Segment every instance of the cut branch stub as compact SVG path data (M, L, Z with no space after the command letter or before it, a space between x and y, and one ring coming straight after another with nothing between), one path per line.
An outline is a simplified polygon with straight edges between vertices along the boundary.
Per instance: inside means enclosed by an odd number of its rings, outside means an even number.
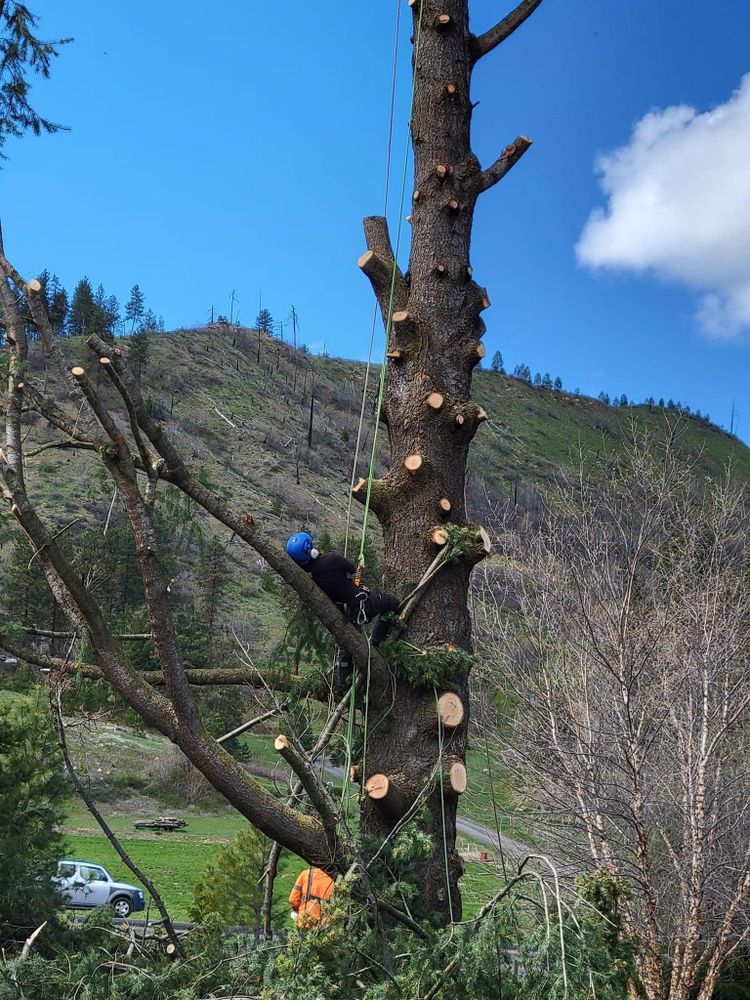
M402 349L394 349L388 351L386 355L387 358L395 362L403 360L404 355Z
M480 301L482 310L485 310L490 307L491 303L486 289L482 288L480 291Z
M413 326L413 319L407 310L395 310L392 315L392 329L399 335L407 333Z
M420 198L421 194L419 189L415 189L413 193L413 201L417 202Z
M466 418L463 412L460 411L454 414L454 423L457 429L463 427Z
M438 507L442 514L447 515L451 512L452 506L451 501L445 497L441 497L438 502Z
M443 277L446 273L446 269L445 265L441 264L437 264L435 267L435 272L439 277Z
M370 776L365 782L364 789L369 799L385 812L401 816L406 813L408 806L408 800L399 787L397 779L388 776L382 773L377 773Z
M448 533L446 529L440 525L432 529L430 536L432 543L438 546L443 546L447 544L448 538Z
M481 407L479 407L476 416L477 422L482 422L487 420L488 416L487 412Z
M412 475L415 475L422 469L424 462L422 455L415 453L407 456L404 460L403 464L406 471Z
M29 292L36 293L40 293L42 290L42 286L41 282L37 279L32 279L27 283L26 287Z
M445 692L439 696L437 706L438 715L442 726L446 729L457 729L462 723L465 716L465 709L462 701L458 694L454 692Z
M457 87L456 83L451 81L446 85L446 91L450 96L454 96L457 92Z
M452 17L447 13L444 12L437 15L434 22L436 29L443 30L449 27L452 23Z
M436 411L441 409L445 401L443 394L433 390L427 397L427 405L432 409Z
M461 795L466 791L468 782L467 773L465 765L462 761L456 760L446 768L445 781L447 785L447 789L457 795Z
M352 488L352 495L358 498L362 497L366 495L367 489L367 479L363 478L359 478L357 482Z
M449 200L447 205L448 209L452 212L458 211L459 207L459 201L454 197Z
M444 180L448 176L451 171L449 166L445 164L438 164L435 169L436 174L440 180Z

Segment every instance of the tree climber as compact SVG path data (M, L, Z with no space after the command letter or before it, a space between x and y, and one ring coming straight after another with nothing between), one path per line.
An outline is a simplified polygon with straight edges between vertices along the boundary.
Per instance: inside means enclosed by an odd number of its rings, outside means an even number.
M298 927L310 927L325 921L322 904L329 901L335 887L334 881L325 872L318 868L310 868L302 871L298 877L289 897L289 903L293 911L292 917L296 922Z
M337 552L320 554L314 546L313 537L308 532L297 532L288 539L286 549L288 555L311 575L314 581L334 603L341 606L351 621L360 626L377 619L372 634L372 644L376 646L385 641L390 629L390 621L384 616L397 610L400 602L395 596L382 592L373 592L356 580L357 566ZM336 653L336 670L335 685L337 692L343 693L351 681L352 661L349 652L338 646Z

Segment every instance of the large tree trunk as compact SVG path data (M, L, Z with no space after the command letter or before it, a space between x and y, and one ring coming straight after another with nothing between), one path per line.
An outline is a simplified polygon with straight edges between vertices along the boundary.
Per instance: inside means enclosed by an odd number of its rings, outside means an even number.
M387 382L382 418L388 428L392 464L388 476L372 485L372 506L382 525L385 545L385 588L400 593L407 581L418 581L437 553L432 531L446 516L440 500L450 501L450 522L466 525L464 494L466 464L470 443L485 414L470 398L473 369L483 355L481 311L489 305L487 293L473 281L469 247L476 197L499 179L528 147L528 140L518 140L493 167L498 176L483 173L470 147L470 78L479 40L469 33L467 0L418 0L413 4L416 82L411 121L415 179L411 207L412 241L408 276L397 273L390 291L393 255L384 218L365 219L368 250L359 263L373 284L389 332ZM401 679L394 698L390 676L375 676L371 689L370 719L388 715L385 724L370 726L366 762L367 776L379 771L389 777L399 793L364 802L362 828L381 836L387 833L420 792L437 763L440 744L433 689L410 687ZM471 652L471 629L467 598L472 556L443 568L411 615L406 639L421 649L447 645ZM457 881L463 870L455 848L457 796L448 788L442 797L439 784L428 800L430 831L436 848L423 876L428 909L440 921L460 918L461 907ZM465 761L467 709L461 726L446 733L442 752L452 760ZM454 682L468 710L468 674L463 671ZM421 456L420 468L410 472L404 461L410 456Z

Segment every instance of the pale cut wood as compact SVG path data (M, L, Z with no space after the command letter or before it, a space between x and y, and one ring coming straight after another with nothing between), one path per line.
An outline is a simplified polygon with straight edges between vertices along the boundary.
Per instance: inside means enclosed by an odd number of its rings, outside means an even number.
M420 470L423 464L423 457L419 454L411 454L406 457L403 464L407 471L413 474Z
M444 164L438 164L435 169L436 174L441 180L445 179L449 172L449 167Z
M443 727L447 729L454 729L461 725L465 716L465 711L463 703L459 695L454 692L445 692L438 697L438 714Z
M78 366L74 366L71 370L72 375L77 379L81 379L81 378L85 377L85 369Z
M419 200L420 196L420 191L419 189L415 189L413 193L413 199L415 202Z
M430 536L433 543L439 546L444 546L448 540L448 532L444 527L438 526L433 529Z
M27 285L27 289L31 292L37 293L42 291L42 286L41 282L37 279L31 279Z
M452 20L451 16L446 13L441 13L436 16L435 20L435 24L436 28L442 29L447 27L451 24Z
M412 222L412 215L410 214L405 217L408 224L411 224Z
M390 359L396 361L401 360L403 356L403 352L399 349L393 349L395 350L388 351L386 356Z
M410 322L410 316L407 310L396 310L392 316L392 322L393 326L402 326Z
M276 738L274 744L276 751L281 751L289 748L290 744L288 739L284 734L279 734Z
M486 349L484 344L480 342L476 347L476 354L480 359L484 357L486 353Z
M438 410L444 405L444 397L441 393L434 391L429 394L427 398L427 404L431 409Z
M477 421L480 422L487 421L488 415L484 408L480 407L477 413Z
M368 250L359 257L357 262L360 269L365 270L368 265L376 256L374 251Z
M435 268L436 273L440 276L442 276L446 273L446 269L445 265L441 264L437 264Z
M477 539L481 546L482 551L486 554L491 553L492 544L488 533L483 526L478 526Z
M388 777L380 772L372 775L366 780L364 788L368 797L376 801L380 801L384 799L388 796L390 789L390 782Z
M452 506L451 501L447 498L443 497L438 501L438 505L441 511L446 514L450 513Z
M456 761L451 765L448 775L448 781L451 788L455 794L459 795L463 794L466 790L468 782L466 767L462 762Z
M109 357L103 356L99 359L99 362L102 366L106 366L111 365L111 360Z
M452 96L456 94L457 90L457 85L453 82L448 82L446 89L448 94Z
M454 421L457 426L463 426L465 420L465 416L462 412L455 413Z
M352 494L356 496L367 490L366 489L367 483L367 479L361 477L357 482L352 489Z
M453 198L448 202L448 208L452 211L457 211L459 207L459 203L457 199Z

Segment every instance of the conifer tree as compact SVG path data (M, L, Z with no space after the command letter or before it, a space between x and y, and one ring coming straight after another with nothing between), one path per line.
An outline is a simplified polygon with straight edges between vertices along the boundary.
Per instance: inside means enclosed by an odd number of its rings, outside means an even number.
M91 333L95 324L96 310L92 286L88 277L83 277L74 289L73 296L68 316L68 331L71 336L80 336Z
M125 307L125 322L130 324L130 333L134 332L140 326L144 316L145 308L145 300L142 291L137 283L131 289L129 299Z
M273 319L270 311L266 308L261 308L256 318L255 325L256 330L270 334L273 332Z
M560 376L557 376L554 381L554 389L557 391L561 391L563 387L563 384Z
M551 376L549 372L546 372L542 378L541 383L543 387L550 390L553 388L553 384Z
M491 366L491 371L499 373L504 373L503 360L502 353L498 350L493 355Z
M58 55L58 48L72 39L66 38L46 42L35 35L38 20L25 5L14 0L5 0L0 6L0 149L9 137L19 137L29 131L36 135L53 133L66 128L40 115L29 102L30 74L38 74L46 79L49 75L52 59Z

